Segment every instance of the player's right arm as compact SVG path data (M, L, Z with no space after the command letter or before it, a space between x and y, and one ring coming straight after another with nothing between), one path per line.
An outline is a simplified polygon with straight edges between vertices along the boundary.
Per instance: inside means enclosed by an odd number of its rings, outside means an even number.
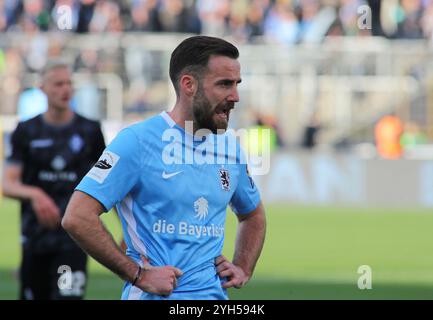
M85 251L102 264L125 280L133 283L139 268L138 261L134 261L123 253L110 234L105 228L100 218L101 213L108 211L123 200L139 182L139 174L143 169L143 149L138 137L132 129L126 129L121 131L105 150L97 163L83 179L77 187L67 207L65 215L62 221L62 226L78 244ZM159 295L169 295L176 285L176 278L181 275L181 270L171 266L151 267L148 261L142 261L141 266L145 268L135 286L147 292ZM145 251L138 254L145 255Z
M48 228L54 229L60 225L60 210L52 199L39 187L28 185L22 183L22 165L29 156L26 141L28 141L27 136L22 124L19 124L13 133L11 139L12 154L7 158L7 164L3 173L2 189L5 196L20 200L26 200L31 201L32 207L40 224Z
M20 165L14 164L8 164L5 169L3 177L3 193L5 196L20 200L26 200L31 201L32 207L40 224L48 228L53 229L57 228L60 224L60 211L55 203L43 190L38 187L23 184L21 181L22 169Z
M125 255L116 243L111 235L105 228L99 216L105 211L102 205L96 200L90 196L80 191L75 191L69 203L64 217L62 221L62 226L79 245L84 250L96 260L118 275L121 278L132 283L134 280L138 270L138 264ZM135 286L147 292L159 295L170 295L176 285L176 278L183 274L180 270L172 266L152 267L143 257L143 271Z

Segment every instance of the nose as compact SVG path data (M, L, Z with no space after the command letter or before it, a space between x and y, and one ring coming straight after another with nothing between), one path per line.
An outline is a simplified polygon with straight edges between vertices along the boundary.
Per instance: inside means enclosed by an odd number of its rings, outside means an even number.
M229 97L228 98L229 101L234 102L238 102L240 100L239 97L237 86L234 86L231 92Z

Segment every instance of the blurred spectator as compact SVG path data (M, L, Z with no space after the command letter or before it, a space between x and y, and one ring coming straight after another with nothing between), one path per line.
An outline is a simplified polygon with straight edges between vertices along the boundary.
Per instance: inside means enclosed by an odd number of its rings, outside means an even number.
M250 2L249 0L235 0L230 2L230 12L228 18L227 24L227 28L226 32L229 32L229 35L235 39L239 43L245 42L248 38L247 19L247 15Z
M400 6L398 14L398 20L397 31L394 37L401 38L418 39L423 37L421 24L422 10L422 5L421 0L401 0Z
M376 145L378 153L382 158L387 159L397 159L401 157L403 153L403 151L400 140L403 132L403 125L401 121L397 116L393 114L389 114L381 118L376 125L375 129L375 133Z
M362 5L366 5L365 1L357 0L341 0L341 5L339 11L339 18L342 24L345 35L354 36L359 34L360 30L358 23L359 15L357 9Z
M255 155L262 155L264 150L269 150L271 153L279 148L284 147L284 144L281 131L278 125L278 121L273 115L269 114L261 114L257 113L256 116L255 123L247 129L248 134L246 143L247 141L248 152L249 152ZM269 130L269 141L263 140L264 135L262 134L262 130Z
M321 128L321 126L317 112L314 112L306 126L305 126L302 138L301 145L303 148L311 150L312 149L317 145L317 141L319 132Z
M367 4L371 9L372 16L371 19L372 26L371 33L373 36L384 36L385 34L382 27L382 23L381 19L382 13L382 0L367 0Z
M105 32L111 32L118 33L123 31L123 24L120 17L120 8L117 2L106 0L101 0L96 2L91 22L89 28L90 32L98 33Z
M89 31L89 26L93 16L96 0L80 0L79 13L78 21L77 25L76 30L79 33L85 33Z
M85 49L80 52L75 62L74 69L78 71L83 71L81 70L89 71L92 73L96 73L98 70L98 52L95 50L89 49Z
M154 32L161 31L162 27L159 18L157 6L158 2L157 0L134 0L131 9L131 14L132 20L131 31L143 31Z
M400 142L402 146L405 150L418 145L426 144L427 142L427 136L423 133L421 131L419 127L416 123L412 122L407 122L404 126L404 131L401 137Z
M273 149L281 148L285 146L285 145L282 132L280 127L278 123L278 119L274 116L271 114L267 114L269 115L262 115L258 117L256 124L260 126L271 128L273 133L271 133L275 136L270 138L274 139L272 142L273 146Z
M286 44L292 44L296 43L298 39L299 29L299 24L297 19L291 7L288 3L288 1L282 0L278 0L271 9L268 15L265 20L264 27L264 35L270 40Z
M250 40L254 37L258 36L262 36L264 33L264 23L265 17L269 9L269 0L252 0L247 13L247 31L248 39Z
M249 168L254 175L256 165L262 162L260 158L267 157L278 149L279 145L278 138L279 133L273 125L276 123L274 118L272 116L257 114L256 123L246 129L246 133L241 142L248 158Z
M20 11L22 11L22 3L21 1L13 0L1 0L0 3L0 15L5 21L4 29L0 29L1 31L6 30L12 25L13 25L17 24L19 16L20 16Z
M202 22L202 33L210 35L218 36L222 36L226 34L227 24L230 14L230 4L229 0L220 0L216 1L212 0L197 0L197 11L200 18Z
M423 36L431 42L433 41L433 1L430 1L427 6L425 10L421 19L421 25L423 33Z
M238 43L246 42L249 38L248 35L247 22L246 15L240 14L231 14L229 20L229 28L231 33L231 37L235 38Z
M38 30L47 31L50 23L50 16L48 11L44 4L44 0L24 0L23 4L24 8L23 16L22 18L25 26L24 29L29 28L33 29L33 27L40 29Z
M4 31L7 29L8 23L4 5L4 0L0 0L0 31Z
M48 51L50 44L48 38L39 33L35 33L35 34L26 45L28 46L27 50L27 54L25 60L27 67L29 71L36 72L40 71L46 64L48 57Z
M188 23L189 19L187 9L186 9L182 0L161 0L161 4L159 12L159 17L161 22L162 28L165 32L181 32L185 33L190 31L188 27Z
M337 17L336 11L334 7L328 6L322 6L319 0L301 0L301 9L300 7L301 15L300 28L299 30L300 34L299 36L301 41L311 43L317 43L321 42L329 29Z
M149 91L146 86L141 83L136 83L132 84L127 96L129 101L126 101L126 105L125 110L126 113L134 113L138 114L152 110L154 107L149 101Z

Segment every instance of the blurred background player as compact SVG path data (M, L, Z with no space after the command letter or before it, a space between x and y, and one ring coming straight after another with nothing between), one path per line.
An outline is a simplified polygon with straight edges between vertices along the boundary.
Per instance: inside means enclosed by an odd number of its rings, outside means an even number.
M22 262L20 272L21 287L20 292L21 299L83 299L86 282L86 270L87 256L70 238L60 225L67 203L75 187L83 176L96 161L105 147L104 139L98 122L89 120L73 112L69 105L73 90L70 70L67 64L56 62L47 66L43 72L41 89L47 96L48 108L46 112L26 121L19 123L12 135L11 141L12 151L7 160L3 182L4 195L21 201ZM63 271L60 266L70 268L69 279L62 278L64 285L59 288L58 281Z

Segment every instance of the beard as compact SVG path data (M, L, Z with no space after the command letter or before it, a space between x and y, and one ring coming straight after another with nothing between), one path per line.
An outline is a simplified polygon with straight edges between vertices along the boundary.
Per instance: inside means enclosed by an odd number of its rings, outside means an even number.
M231 102L223 103L219 104L213 108L212 105L205 95L203 89L199 86L196 94L193 99L192 106L193 115L195 130L204 129L208 129L214 134L224 132L227 130L229 118L230 111L233 107L235 103Z

